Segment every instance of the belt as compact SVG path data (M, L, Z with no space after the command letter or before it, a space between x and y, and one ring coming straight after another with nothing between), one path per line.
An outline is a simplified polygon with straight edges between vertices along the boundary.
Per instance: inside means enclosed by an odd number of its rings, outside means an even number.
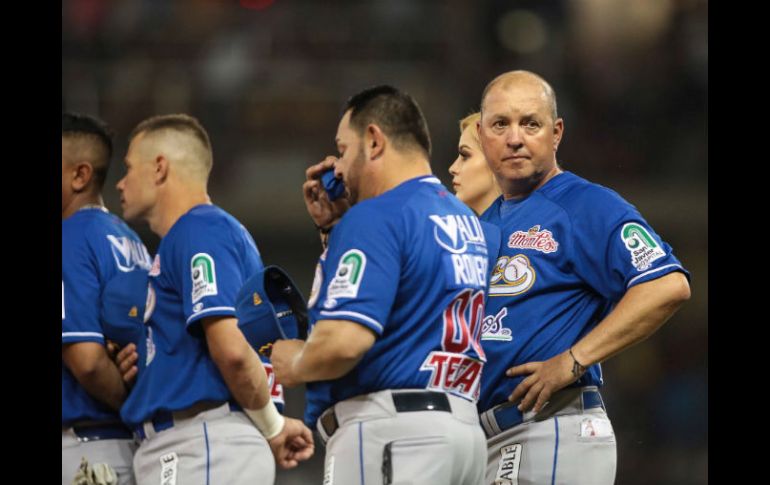
M182 410L176 411L158 411L152 418L145 422L134 428L136 434L141 441L147 438L147 434L145 430L145 426L150 427L156 433L170 428L194 417L203 412L218 408L228 403L230 411L241 411L242 409L236 402L222 402L202 401Z
M555 393L540 413L527 413L526 417L518 409L514 403L507 402L494 407L481 414L480 421L487 437L490 438L524 422L539 421L558 415L579 414L586 410L597 408L606 409L598 389L594 385L582 388L568 388Z
M84 442L111 439L134 439L134 436L130 429L122 423L110 422L104 423L74 424L70 427L79 440Z
M399 412L434 411L452 412L447 394L441 392L425 391L411 391L407 392L394 392L391 394L395 410ZM323 412L319 419L320 425L326 434L326 439L330 438L339 427L339 424L334 409L334 405Z

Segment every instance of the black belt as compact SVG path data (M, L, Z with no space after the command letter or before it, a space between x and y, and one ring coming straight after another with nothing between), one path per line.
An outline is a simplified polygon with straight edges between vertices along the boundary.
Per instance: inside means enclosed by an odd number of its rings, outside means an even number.
M437 411L452 412L447 394L441 392L425 391L416 391L412 392L393 392L391 395L397 412ZM334 405L323 413L319 419L320 423L329 439L333 434L340 427L334 409Z
M133 433L122 423L91 423L82 425L74 424L71 428L75 435L82 441L92 441L108 439L134 439Z
M197 403L190 407L179 411L159 411L148 420L151 422L155 433L171 428L175 425L175 421L191 418L202 412L214 409L225 404L225 402L217 402L203 401ZM147 438L144 428L144 423L140 423L135 429L136 434L141 441ZM240 411L243 409L236 403L232 401L228 403L231 411Z

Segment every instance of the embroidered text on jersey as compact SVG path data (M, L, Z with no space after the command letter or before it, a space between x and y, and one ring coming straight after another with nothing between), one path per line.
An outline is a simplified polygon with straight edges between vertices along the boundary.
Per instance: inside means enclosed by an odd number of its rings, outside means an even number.
M450 215L444 216L432 215L428 217L436 225L434 228L434 236L437 243L446 250L456 254L460 254L466 252L468 245L477 245L484 254L486 254L486 244L480 222L475 216L459 215Z
M106 236L111 245L112 253L117 265L118 269L123 272L128 272L133 271L137 266L148 271L151 267L151 259L144 245L140 242L124 236L119 237L111 235Z
M481 340L510 341L512 340L511 329L507 328L503 326L503 320L507 315L508 312L506 307L502 307L496 315L486 315L483 320Z
M527 231L516 231L510 235L509 239L507 244L509 248L520 249L531 249L545 253L551 253L558 250L559 244L553 237L551 231L545 229L541 230L541 225L535 225Z

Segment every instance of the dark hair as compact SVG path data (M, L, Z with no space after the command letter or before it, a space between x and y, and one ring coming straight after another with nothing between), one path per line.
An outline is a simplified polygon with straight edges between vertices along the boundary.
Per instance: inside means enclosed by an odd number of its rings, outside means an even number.
M346 103L344 112L351 110L350 124L360 136L369 124L377 124L387 136L393 140L394 144L399 148L411 147L421 149L428 158L431 153L431 143L427 123L416 101L408 94L388 85L381 85L366 89L351 97Z
M131 133L129 138L132 139L140 133L150 133L166 129L170 129L188 133L192 135L201 142L206 149L211 152L211 145L209 135L199 121L195 118L186 114L170 114L154 116L146 119L138 124Z
M69 112L62 112L62 137L87 137L94 141L102 151L103 156L96 160L93 160L93 168L97 187L101 189L105 181L113 149L112 140L112 133L107 124L103 121L92 116Z

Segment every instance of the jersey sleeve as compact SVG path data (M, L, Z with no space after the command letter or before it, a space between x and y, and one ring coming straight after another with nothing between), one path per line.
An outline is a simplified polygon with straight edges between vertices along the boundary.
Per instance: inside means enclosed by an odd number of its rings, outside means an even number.
M356 206L347 213L331 233L328 252L321 267L324 283L320 295L322 299L312 306L310 313L314 320L346 320L359 323L381 336L395 298L401 272L400 242L399 235L404 233L398 230L398 220L377 212L375 207Z
M213 316L235 316L235 303L238 292L245 280L239 255L242 248L232 233L232 228L228 226L207 227L201 219L194 219L185 223L180 232L174 256L181 280L184 317L188 331L198 332L201 318Z
M63 231L62 258L62 343L87 342L94 342L105 343L100 322L99 312L100 288L100 277L97 257L85 234L78 234L69 229Z
M586 216L579 219L573 218L572 231L575 271L599 293L613 301L619 301L628 289L635 285L661 277L671 272L680 271L689 278L689 274L678 259L674 256L672 248L656 233L636 209L613 192L607 191L600 194L593 203L594 210L584 212Z

